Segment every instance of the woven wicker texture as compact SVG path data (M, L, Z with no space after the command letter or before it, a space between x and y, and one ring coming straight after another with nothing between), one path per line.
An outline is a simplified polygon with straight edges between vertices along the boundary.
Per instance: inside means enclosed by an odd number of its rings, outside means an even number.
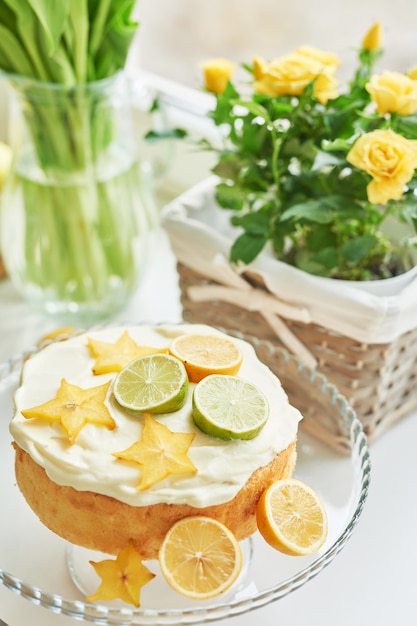
M417 329L407 333L390 344L364 344L314 324L307 324L284 319L287 326L315 357L318 363L317 371L338 389L357 413L369 440L374 439L399 419L417 407ZM192 285L216 284L179 262L178 267L184 321L196 323L203 323L231 330L236 329L250 337L277 343L278 339L260 313L246 311L237 306L214 300L210 304L194 302L189 298L188 289ZM263 349L259 356L281 379L292 403L301 410L304 416L302 427L332 447L343 449L348 442L346 434L341 432L335 419L336 410L321 404L319 392L313 399L309 390L308 397L304 392L301 378L293 377L286 382L285 372L273 360L270 351ZM256 339L251 341L256 346Z

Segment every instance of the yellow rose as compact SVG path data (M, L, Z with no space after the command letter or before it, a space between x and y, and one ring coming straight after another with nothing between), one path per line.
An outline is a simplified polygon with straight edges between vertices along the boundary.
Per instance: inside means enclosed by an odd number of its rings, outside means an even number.
M323 72L317 76L314 86L314 94L318 101L323 104L327 104L328 100L336 98L339 94L338 95L337 88L338 82L332 74Z
M327 67L335 69L340 65L340 59L334 54L329 52L325 52L318 49L312 46L301 46L294 52L301 55L314 60L321 64L323 67Z
M228 82L231 78L235 68L235 63L225 59L211 59L201 64L202 70L203 68L205 88L212 93L220 94L224 92Z
M256 69L254 88L255 92L273 96L286 95L300 96L308 84L315 80L314 95L321 103L326 103L329 98L337 97L336 87L337 83L334 74L336 68L334 64L328 65L318 59L319 50L315 56L294 52L264 64L258 63Z
M417 81L412 79L404 74L386 71L381 75L373 76L370 81L366 84L366 88L375 104L379 113L383 115L387 113L397 113L401 115L412 115L417 109Z
M417 141L410 141L390 130L376 130L361 136L355 143L346 158L349 163L371 175L373 180L367 185L367 194L370 202L376 204L385 204L391 199L396 200L400 199L404 191L404 187L411 179L417 166Z
M410 79L415 80L417 80L417 66L414 67L407 71L407 75Z
M263 58L256 56L253 60L253 68L252 70L254 78L257 80L261 79L266 69L268 64L267 63Z
M380 22L377 22L369 29L364 38L362 42L362 47L369 51L374 51L380 49L382 46L382 27Z

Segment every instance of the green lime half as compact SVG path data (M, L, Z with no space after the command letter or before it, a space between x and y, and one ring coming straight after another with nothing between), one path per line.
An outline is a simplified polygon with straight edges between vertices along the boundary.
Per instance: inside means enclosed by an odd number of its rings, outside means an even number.
M205 433L221 439L241 439L248 440L254 438L264 426L269 416L269 403L263 392L255 385L237 376L219 375L210 375L197 384L194 390L192 414L195 424Z
M165 354L153 354L137 358L125 367L117 376L114 382L113 389L114 397L121 406L133 412L170 413L180 409L184 405L187 395L189 385L186 370L182 362L176 358Z

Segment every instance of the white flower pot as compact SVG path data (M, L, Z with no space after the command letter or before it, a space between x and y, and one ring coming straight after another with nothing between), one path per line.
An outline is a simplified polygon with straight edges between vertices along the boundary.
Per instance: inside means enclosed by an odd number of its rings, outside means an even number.
M250 266L236 268L228 261L230 249L238 231L230 225L230 215L226 210L219 208L214 199L215 177L211 177L186 192L167 206L163 211L162 222L169 235L172 247L179 261L189 266L202 274L227 286L245 288L241 276L248 271L260 276L265 285L285 311L284 316L322 325L358 341L373 343L386 343L417 327L417 265L407 272L396 277L372 281L348 281L314 276L276 259L270 247L266 247Z

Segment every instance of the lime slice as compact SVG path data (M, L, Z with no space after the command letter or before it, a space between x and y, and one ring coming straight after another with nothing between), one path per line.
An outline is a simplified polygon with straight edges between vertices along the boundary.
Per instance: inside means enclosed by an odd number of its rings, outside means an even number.
M264 426L269 416L269 402L261 390L253 384L237 376L219 375L210 375L197 384L194 390L192 414L195 424L205 433L224 440L229 439L243 439L248 440L254 438Z
M114 382L113 389L114 397L121 406L133 412L170 413L179 410L184 404L187 396L188 386L188 377L183 363L176 358L166 354L153 354L137 358L125 367L117 376Z

